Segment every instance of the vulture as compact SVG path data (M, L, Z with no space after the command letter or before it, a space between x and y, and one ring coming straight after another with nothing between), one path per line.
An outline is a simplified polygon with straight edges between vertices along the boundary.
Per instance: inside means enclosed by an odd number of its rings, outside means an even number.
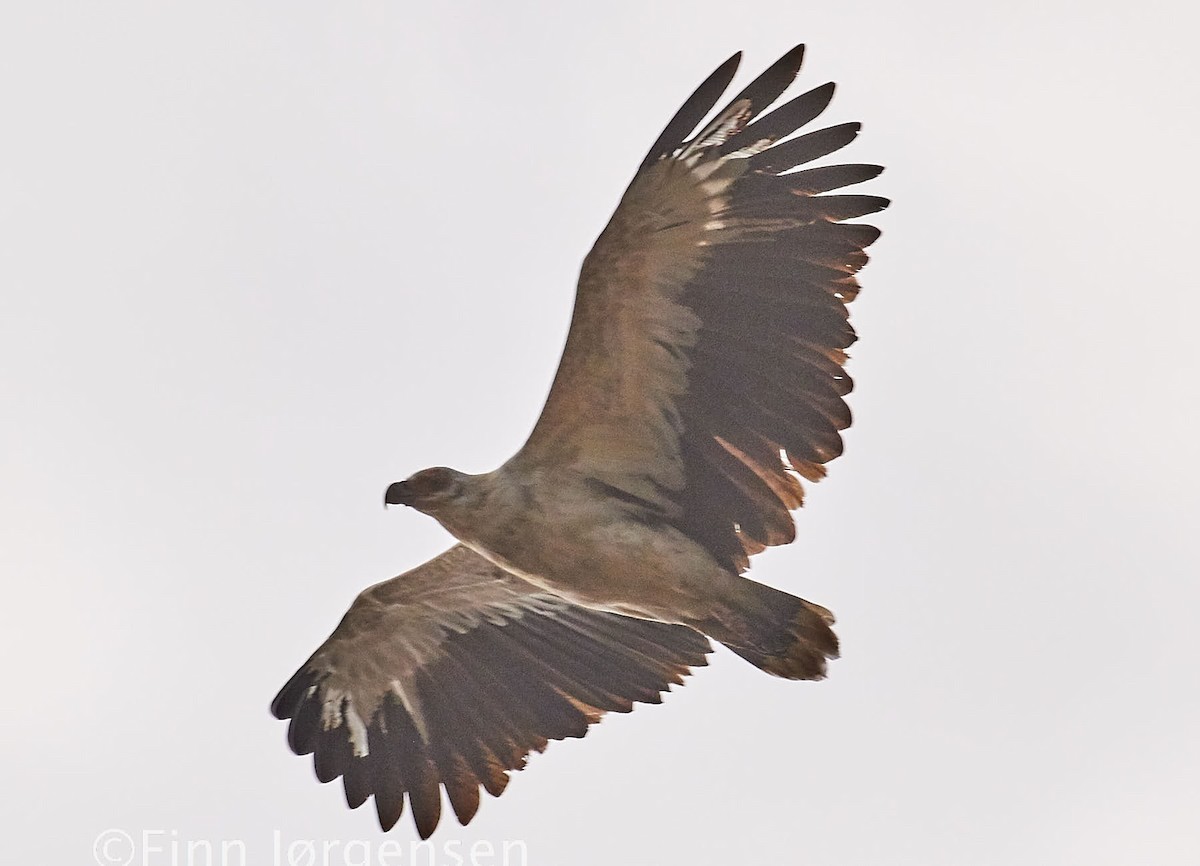
M408 506L436 519L459 543L423 565L362 591L331 635L284 685L271 705L296 755L311 754L321 783L341 777L348 806L356 809L373 796L380 826L388 831L408 808L420 837L428 838L440 821L444 797L463 826L477 813L481 789L498 796L531 754L556 739L581 736L607 712L630 712L635 702L657 703L712 651L710 637L769 675L798 680L820 680L839 649L828 609L745 577L751 555L795 539L792 511L843 448L840 432L851 423L846 350L855 339L846 308L860 290L855 276L879 230L852 220L885 208L887 198L834 191L870 180L883 170L872 164L807 165L854 141L861 124L847 123L795 134L822 114L835 91L832 82L813 88L770 110L799 72L804 48L797 45L706 120L737 70L740 53L720 65L690 96L654 142L582 266L566 346L542 412L523 448L497 470L475 476L438 466L387 486L384 504Z

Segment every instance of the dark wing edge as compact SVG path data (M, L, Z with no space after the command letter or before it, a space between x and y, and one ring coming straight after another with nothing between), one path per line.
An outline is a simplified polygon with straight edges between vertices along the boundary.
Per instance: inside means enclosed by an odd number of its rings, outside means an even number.
M678 403L685 482L681 527L725 564L740 572L749 566L749 555L796 538L791 511L803 504L802 478L813 483L825 476L825 464L843 453L841 431L850 426L852 415L844 399L854 384L844 369L848 349L857 339L846 309L860 291L855 274L869 261L865 249L881 235L874 226L844 222L885 209L890 200L875 196L825 193L873 179L884 170L878 165L849 164L795 170L854 141L862 125L850 122L789 138L825 111L835 91L833 82L816 87L762 115L795 78L804 52L799 45L752 82L691 139L655 143L662 159L683 161L700 177L732 170L733 179L721 193L706 264L685 288L681 300L702 322L694 345L689 349L688 390Z
M582 737L607 712L630 712L635 702L659 703L672 685L680 685L691 668L706 665L711 646L704 636L688 628L581 608L539 591L483 561L465 548L456 547L438 559L456 558L476 573L491 569L492 583L464 582L465 592L455 586L425 589L418 569L361 594L332 635L279 691L270 708L277 719L288 720L288 744L297 755L313 754L316 777L323 783L342 777L347 805L356 809L373 795L381 829L388 830L400 819L406 797L420 838L430 837L441 818L441 786L460 824L467 825L480 805L479 787L497 797L509 783L509 771L524 768L530 751L542 752L551 740ZM428 593L432 606L419 597Z

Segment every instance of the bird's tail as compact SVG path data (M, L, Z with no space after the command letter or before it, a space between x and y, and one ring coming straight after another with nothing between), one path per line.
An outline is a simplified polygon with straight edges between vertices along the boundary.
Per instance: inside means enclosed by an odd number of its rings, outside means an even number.
M746 578L739 578L733 599L724 603L708 618L693 625L726 646L738 655L765 672L788 679L822 680L826 672L826 659L838 658L838 639L830 627L835 621L833 614L824 607Z

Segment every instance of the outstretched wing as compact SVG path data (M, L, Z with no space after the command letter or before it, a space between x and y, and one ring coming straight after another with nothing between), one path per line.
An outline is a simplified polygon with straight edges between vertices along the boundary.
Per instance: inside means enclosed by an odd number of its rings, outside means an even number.
M369 588L359 596L333 633L279 692L271 707L276 718L289 719L288 742L297 755L313 753L317 777L324 783L342 776L348 806L356 809L373 793L380 825L389 830L402 814L405 794L421 838L428 838L440 819L442 785L460 822L465 825L478 810L480 786L498 796L508 783L508 771L522 768L530 751L543 751L549 740L580 736L607 711L629 712L635 701L657 703L672 683L679 684L692 666L705 665L710 646L705 636L684 627L579 608L508 573L460 545L412 571Z
M792 171L853 141L860 124L845 124L786 138L822 113L834 92L832 83L815 88L762 115L795 78L804 48L799 45L756 79L692 137L686 139L726 88L737 66L738 54L717 69L679 110L649 153L583 265L565 351L541 417L514 464L569 466L646 516L673 522L732 569L744 570L750 554L795 538L791 511L803 502L799 475L816 482L843 448L839 432L850 424L845 350L856 339L845 307L859 291L854 274L868 261L864 249L880 235L874 227L842 222L885 208L888 200L867 195L821 194L870 179L883 169L869 165L836 165Z

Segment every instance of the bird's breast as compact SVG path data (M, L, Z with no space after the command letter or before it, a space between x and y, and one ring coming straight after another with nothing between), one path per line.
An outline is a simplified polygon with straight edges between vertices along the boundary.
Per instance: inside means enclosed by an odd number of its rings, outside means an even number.
M631 518L623 502L597 495L591 487L558 479L556 483L522 488L519 493L489 497L489 506L459 531L448 527L468 546L493 563L533 583L584 606L667 621L681 621L695 596L705 594L704 586L725 576L714 574L721 569L701 547L667 524L654 525Z

